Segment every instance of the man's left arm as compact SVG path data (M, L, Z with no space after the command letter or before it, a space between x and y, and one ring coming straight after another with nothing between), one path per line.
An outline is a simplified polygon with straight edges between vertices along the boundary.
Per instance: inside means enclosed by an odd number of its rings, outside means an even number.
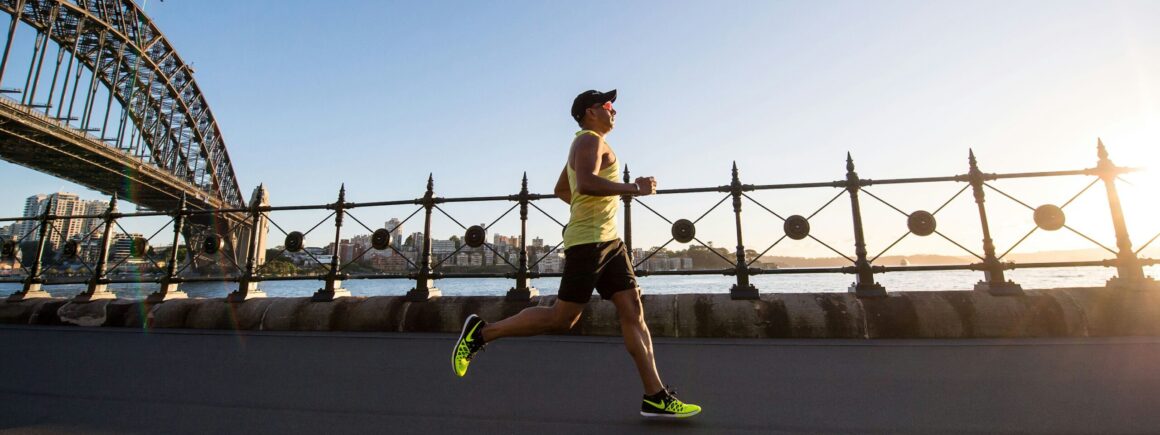
M571 192L567 175L567 167L565 166L561 173L554 190L555 195L564 202L570 204L571 202Z

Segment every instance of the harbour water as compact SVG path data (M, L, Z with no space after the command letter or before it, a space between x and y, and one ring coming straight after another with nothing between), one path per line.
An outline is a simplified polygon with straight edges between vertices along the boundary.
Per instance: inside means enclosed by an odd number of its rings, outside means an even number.
M1014 270L1008 272L1008 278L1028 289L1105 286L1107 280L1115 275L1115 268L1087 267ZM899 272L875 275L877 280L889 291L971 290L982 277L982 271L922 271L918 272ZM751 277L751 282L763 293L846 292L853 279L851 274L800 274L796 275L761 275ZM638 278L643 294L716 293L728 293L736 278L729 276L653 276ZM447 296L503 296L514 284L514 280L498 278L437 279L436 286ZM413 287L414 281L403 279L363 279L344 281L344 286L355 296L402 296ZM303 297L311 295L322 286L322 281L306 280L302 281L270 281L261 283L260 287L271 297ZM182 290L196 298L220 298L237 288L237 284L230 282L182 283ZM157 289L157 284L111 284L112 291L121 298L140 299ZM45 290L55 297L70 297L84 290L82 283L61 285L45 285ZM554 295L558 289L559 278L533 279L532 284L543 295ZM20 289L20 283L0 283L0 295L6 296ZM1145 267L1145 273L1152 278L1160 278L1160 265Z

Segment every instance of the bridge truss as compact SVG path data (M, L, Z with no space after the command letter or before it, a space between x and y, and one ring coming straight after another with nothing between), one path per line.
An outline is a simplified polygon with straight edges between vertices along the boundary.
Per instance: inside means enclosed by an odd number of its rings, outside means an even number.
M223 137L213 114L193 76L193 70L137 4L130 0L0 0L0 9L11 16L0 67L0 86L18 76L23 87L0 89L6 96L0 98L0 158L113 194L152 209L171 209L186 195L191 209L227 209L245 206L245 199L238 185ZM17 30L23 24L35 31L26 76L15 54Z

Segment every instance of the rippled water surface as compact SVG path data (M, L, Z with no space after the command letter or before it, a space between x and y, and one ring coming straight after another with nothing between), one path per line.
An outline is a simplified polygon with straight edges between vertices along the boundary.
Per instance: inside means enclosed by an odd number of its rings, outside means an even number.
M1008 271L1008 278L1028 289L1071 287L1096 287L1105 285L1106 281L1115 275L1115 268L1052 268ZM981 272L969 271L939 271L935 272L899 272L875 275L878 282L891 291L970 290L983 276ZM833 292L845 292L853 280L853 275L837 274L756 275L750 280L762 293ZM638 278L644 294L709 293L727 293L736 280L733 276L655 276ZM514 284L514 280L486 278L438 279L435 284L445 296L466 295L504 295ZM402 279L380 280L348 280L343 285L357 296L403 295L413 287L413 281ZM321 287L322 281L305 281L274 281L261 283L261 287L270 297L308 297ZM182 289L192 297L212 298L223 297L236 288L236 284L230 282L182 283ZM157 289L157 284L113 284L112 289L120 298L141 298ZM49 285L44 287L52 296L64 297L75 295L85 288L79 284ZM556 294L560 278L534 279L532 284L544 295ZM0 283L0 295L7 295L22 288L19 283ZM1145 269L1147 275L1160 279L1160 266L1152 266Z

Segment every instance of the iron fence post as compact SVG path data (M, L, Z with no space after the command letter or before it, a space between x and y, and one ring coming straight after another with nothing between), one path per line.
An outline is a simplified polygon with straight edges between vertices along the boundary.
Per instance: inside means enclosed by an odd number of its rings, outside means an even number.
M1119 289L1130 289L1139 290L1160 288L1159 283L1149 277L1145 276L1142 265L1132 248L1115 181L1118 175L1118 168L1108 157L1108 153L1101 139L1097 139L1097 153L1099 159L1095 171L1105 184L1118 250L1116 258L1117 276L1113 277L1107 281L1107 287Z
M854 270L856 281L850 286L848 291L859 297L883 297L887 296L885 288L874 281L872 266L867 258L867 251L865 243L858 194L861 185L861 181L855 169L851 154L848 151L846 162L846 189L850 195L855 243L856 260Z
M115 299L116 297L108 288L110 281L107 275L107 266L109 254L112 245L113 229L119 216L116 208L118 199L115 192L111 198L104 220L103 236L93 276L88 283L87 290L75 296L73 300L77 302L91 301L102 299Z
M420 302L441 296L441 291L434 286L434 275L431 268L432 255L431 250L431 229L432 213L437 201L434 195L433 184L433 175L429 174L426 191L423 198L419 201L425 210L424 233L420 263L420 268L415 277L417 285L407 293L406 300Z
M973 288L978 291L986 291L993 295L1000 296L1019 295L1023 294L1022 286L1004 278L1004 266L995 255L995 248L990 233L988 220L985 207L984 182L985 177L977 165L977 161L972 148L969 152L969 169L968 178L977 206L982 229L984 257L982 266L984 271L984 280L979 281Z
M238 281L238 288L226 297L227 302L236 303L243 302L249 299L262 298L267 297L266 293L259 288L260 278L256 273L256 263L258 254L257 243L260 221L262 214L260 199L255 198L250 204L250 230L247 238L246 263L244 274Z
M635 259L633 253L632 226L631 209L633 195L629 194L625 194L620 196L624 206L624 242L629 259L630 264L635 264ZM624 165L623 178L624 183L632 183L628 166Z
M36 298L49 298L52 296L41 288L44 281L41 275L41 265L49 228L52 223L49 215L50 207L46 207L39 219L40 223L38 231L39 237L37 244L37 249L34 255L33 263L29 275L24 281L22 290L14 293L7 298L8 302L14 302Z
M732 177L730 188L735 219L736 238L737 242L735 257L735 271L737 282L730 290L730 298L736 300L751 300L760 298L758 290L749 280L749 271L742 237L741 214L741 199L744 188L739 178L739 173L735 160L732 166Z
M529 195L527 184L527 177L525 172L522 179L520 192L518 196L520 211L520 219L521 223L520 238L519 265L515 274L516 286L510 289L505 298L510 301L518 301L523 302L530 301L531 297L538 296L538 289L529 286L529 277L527 243L527 223Z
M177 259L178 249L186 217L187 201L186 195L183 194L178 207L174 213L174 223L172 245L166 264L166 275L159 280L159 290L146 297L146 303L156 303L176 299L185 299L189 296L178 288L182 280L177 275ZM187 257L191 254L187 251Z
M348 289L342 288L342 281L347 278L347 274L341 272L340 269L341 262L340 253L341 242L340 233L345 211L345 184L343 184L340 189L337 203L335 205L335 226L334 249L329 270L325 278L325 286L317 291L312 297L312 301L317 302L326 302L333 301L335 298L352 296Z

